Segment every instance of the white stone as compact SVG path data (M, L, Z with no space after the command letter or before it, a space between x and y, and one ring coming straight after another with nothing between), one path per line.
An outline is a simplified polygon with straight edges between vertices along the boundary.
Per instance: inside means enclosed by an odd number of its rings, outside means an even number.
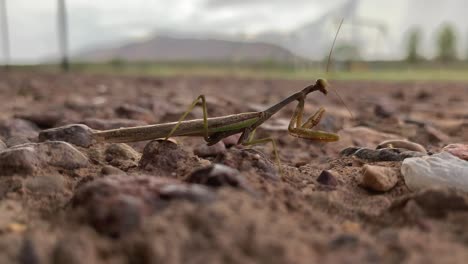
M442 152L434 155L421 157L409 158L404 160L401 168L401 172L405 180L406 185L412 190L417 190L434 187L449 187L454 188L468 192L468 162L458 158L446 152Z

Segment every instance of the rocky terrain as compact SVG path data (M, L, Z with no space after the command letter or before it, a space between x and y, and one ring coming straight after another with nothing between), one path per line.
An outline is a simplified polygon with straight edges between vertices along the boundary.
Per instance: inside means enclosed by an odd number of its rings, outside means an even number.
M308 116L323 105L327 112L317 129L339 133L340 141L332 143L313 142L287 135L287 126L295 105L288 106L257 130L257 137L271 136L277 140L281 162L281 174L275 163L271 144L248 147L236 146L237 136L232 136L209 148L201 138L178 138L131 143L92 143L85 135L89 131L176 121L199 94L207 95L209 117L264 109L314 81L268 80L183 76L167 78L43 73L18 71L0 74L0 263L353 263L465 263L468 258L468 194L458 188L462 183L454 185L455 189L429 186L418 178L407 178L405 173L413 168L410 161L438 157L454 160L462 173L466 167L468 135L468 83L391 82L331 82L333 89L337 89L352 112L352 117L334 94L310 93L304 109ZM189 115L190 119L203 117L200 106ZM71 124L82 124L64 131L63 127Z

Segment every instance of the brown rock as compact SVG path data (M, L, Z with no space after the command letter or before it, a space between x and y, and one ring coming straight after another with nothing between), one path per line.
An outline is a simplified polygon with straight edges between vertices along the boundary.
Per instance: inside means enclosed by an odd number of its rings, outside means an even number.
M226 150L225 144L221 141L213 145L209 146L206 144L202 144L195 148L194 150L194 154L198 156L203 158L210 157L215 157L219 155L223 154L227 151Z
M143 154L139 162L139 168L147 171L151 171L161 175L185 174L197 167L201 165L196 157L192 154L185 150L175 143L171 141L161 140L153 140L146 145L143 151Z
M122 174L125 175L126 173L122 170L113 166L107 165L102 167L101 172L102 175L118 175Z
M329 186L333 187L337 186L338 182L336 178L333 173L333 172L327 170L323 170L317 179L317 183L318 181L320 184Z
M398 177L399 173L397 169L379 166L369 165L364 165L362 169L362 176L360 184L364 187L371 190L383 192L387 191L391 189L395 186L398 181Z
M11 175L15 174L24 175L30 175L35 173L42 169L46 169L47 165L61 168L71 170L85 167L89 165L88 158L83 154L71 145L65 142L55 141L49 141L51 142L37 143L29 143L10 148L0 153L0 173L3 175Z
M389 105L387 104L376 104L374 108L374 114L378 117L384 118L388 118L394 115L395 111L396 110Z
M1 151L7 148L7 146L0 138L0 151Z
M222 140L222 141L225 145L228 148L237 145L239 139L241 135L241 133L237 133L239 134L232 135L223 139Z
M70 144L60 141L48 141L50 142L38 143L30 143L19 147L27 146L31 146L36 149L38 157L47 164L53 166L71 170L86 167L90 164L89 163L88 158L82 153Z
M138 166L138 162L141 158L141 154L134 150L133 148L126 144L120 143L115 143L108 146L105 151L105 160L111 165L123 170L127 170L130 168Z
M54 127L64 118L64 114L60 111L49 111L51 110L44 112L38 112L26 113L17 115L16 117L19 118L32 122L42 129L46 129Z
M76 145L76 146L87 147L91 146L92 142L92 136L93 130L87 126L82 124L73 124L41 131L39 134L39 142L48 141L64 141Z
M29 177L25 179L24 184L26 189L34 193L40 193L50 195L56 193L65 191L65 181L62 175L40 175L42 176Z
M94 264L98 263L95 250L93 247L92 241L88 238L80 234L74 234L68 236L65 238L58 240L52 252L52 264L60 264L64 263L71 264L79 264L81 263Z
M187 177L185 181L191 183L195 183L217 188L217 187L228 186L239 188L245 188L246 184L245 180L242 176L238 170L229 167L221 164L214 164L214 165L196 170Z
M75 215L78 219L91 225L99 232L115 237L119 236L139 228L144 217L158 212L162 210L169 204L171 200L187 200L193 202L207 202L211 201L215 198L215 194L209 188L199 185L182 183L174 179L143 175L134 176L124 175L113 175L105 177L86 183L77 189L70 203Z
M30 142L27 138L20 136L15 136L8 138L5 143L8 147L12 147L28 143L30 143Z
M0 174L3 176L9 176L17 174L20 175L27 175L32 174L39 168L42 163L37 155L36 150L32 147L24 147L17 149L7 149L0 153Z
M0 121L0 137L9 138L15 136L19 136L30 139L36 138L38 134L39 128L33 123L29 121L22 119L17 118L13 119L9 119Z
M232 168L238 169L240 171L247 171L252 169L265 178L273 180L278 180L279 176L277 166L273 161L269 160L265 154L256 150L252 149L238 149L234 148L227 152L225 156L224 154L219 161L221 163Z

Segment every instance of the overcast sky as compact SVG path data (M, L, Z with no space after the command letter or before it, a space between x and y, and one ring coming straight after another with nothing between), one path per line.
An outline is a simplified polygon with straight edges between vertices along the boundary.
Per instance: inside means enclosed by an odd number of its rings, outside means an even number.
M326 1L314 0L131 0L67 0L69 15L70 41L70 50L75 51L102 44L125 41L132 38L144 38L157 31L218 32L229 34L242 33L255 33L267 30L287 31L316 19L332 8L347 0L330 0ZM58 54L56 31L56 0L6 0L8 8L12 57L15 62L34 62L44 58ZM359 9L359 15L366 18L378 19L388 25L390 38L396 43L400 39L406 28L412 25L418 25L435 27L443 21L453 21L460 24L464 24L466 8L462 7L464 0L446 0L443 7L440 0L362 0ZM465 26L460 33L468 33ZM431 38L429 33L426 38Z

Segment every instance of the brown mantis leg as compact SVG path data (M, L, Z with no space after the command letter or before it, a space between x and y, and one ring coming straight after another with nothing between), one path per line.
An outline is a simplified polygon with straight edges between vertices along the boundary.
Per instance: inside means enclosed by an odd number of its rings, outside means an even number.
M276 141L272 138L271 137L259 139L254 139L254 134L255 136L256 129L254 129L250 134L248 138L247 142L242 143L242 145L249 146L255 145L258 144L263 144L271 142L273 147L275 158L280 174L283 174L281 166L281 163L278 152L277 147Z
M166 140L171 137L174 133L179 127L181 123L185 120L186 116L192 111L197 104L200 99L202 103L203 115L204 136L205 141L209 142L208 131L208 123L207 118L208 120L207 113L206 100L204 95L199 95L193 102L189 107L187 111L181 116L177 123L174 127L166 137L165 140Z
M297 106L291 119L288 129L289 133L294 136L302 138L327 142L330 142L339 140L339 136L335 134L316 130L312 130L311 128L317 125L320 121L325 111L322 107L303 124L301 124L304 107L304 98L300 98Z

